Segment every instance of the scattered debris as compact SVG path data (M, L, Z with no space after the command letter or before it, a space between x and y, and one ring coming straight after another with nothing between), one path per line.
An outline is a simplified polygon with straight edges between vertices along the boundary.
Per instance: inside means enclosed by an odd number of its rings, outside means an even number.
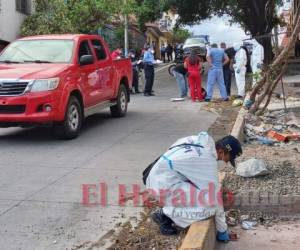
M233 101L232 106L236 107L244 105L242 104L245 102L241 99L237 99Z
M268 137L276 139L278 141L287 143L288 142L292 140L292 141L296 141L300 139L300 134L293 133L287 134L285 134L279 133L275 131L271 131L268 133Z
M253 158L238 164L236 171L236 174L243 177L250 177L263 176L269 174L270 172L267 168L265 163L261 160L260 160Z
M243 221L242 224L242 228L245 230L256 230L257 222L255 221Z
M277 143L287 143L291 141L296 141L300 140L300 122L296 119L294 113L291 111L286 113L283 109L279 111L267 111L264 115L259 117L249 114L246 116L245 133L247 137L247 141L252 144L261 144L265 145L272 146Z
M230 231L229 237L230 241L237 241L238 239L237 233L231 232Z
M259 144L271 146L274 145L275 141L270 139L266 137L260 136L258 136L255 138Z

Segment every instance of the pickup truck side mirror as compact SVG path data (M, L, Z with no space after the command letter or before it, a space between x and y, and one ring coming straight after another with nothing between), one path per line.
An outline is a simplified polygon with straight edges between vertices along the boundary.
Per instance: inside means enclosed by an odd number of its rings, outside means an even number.
M94 63L94 60L92 55L84 55L80 57L80 66L89 65Z

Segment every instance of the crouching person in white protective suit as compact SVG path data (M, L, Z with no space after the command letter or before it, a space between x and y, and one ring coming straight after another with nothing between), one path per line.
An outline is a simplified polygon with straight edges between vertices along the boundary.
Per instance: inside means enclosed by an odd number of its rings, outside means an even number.
M231 162L235 167L235 158L242 154L242 150L240 142L232 136L228 136L215 143L211 137L205 132L201 132L198 136L192 136L180 139L164 154L160 158L152 168L146 180L147 189L159 202L161 208L156 211L152 214L152 219L159 224L161 233L165 235L172 235L177 233L177 228L173 225L183 228L190 226L193 222L204 220L215 215L216 227L218 232L217 239L221 241L228 241L229 238L223 205L222 196L220 192L218 177L218 161Z
M236 86L237 84L238 93L238 97L240 98L244 98L245 94L246 77L247 67L246 69L247 61L247 56L246 51L242 48L240 44L235 44L234 47L234 51L235 49L236 53L233 66L235 72Z
M264 50L263 46L260 43L259 44L255 38L252 42L253 44L253 50L251 58L251 65L253 76L253 87L260 79L261 81L261 74L263 66L264 60Z

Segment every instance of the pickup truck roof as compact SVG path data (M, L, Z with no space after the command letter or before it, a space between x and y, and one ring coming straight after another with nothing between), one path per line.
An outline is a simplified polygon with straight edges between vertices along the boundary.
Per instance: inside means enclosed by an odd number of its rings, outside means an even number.
M57 40L75 40L79 38L89 38L87 39L95 38L99 39L101 37L97 35L79 34L56 34L54 35L47 35L31 36L18 39L19 40L39 40L37 39L44 40L54 39Z

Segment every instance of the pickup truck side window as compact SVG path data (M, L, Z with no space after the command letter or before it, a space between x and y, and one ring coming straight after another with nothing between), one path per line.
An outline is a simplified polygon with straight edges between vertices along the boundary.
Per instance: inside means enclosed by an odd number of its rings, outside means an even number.
M105 60L106 58L106 52L104 47L101 42L102 41L96 40L92 40L92 44L95 51L95 53L97 57L98 60Z
M78 55L78 59L79 61L81 57L85 55L93 55L90 48L89 44L87 40L85 40L81 42L79 48Z

